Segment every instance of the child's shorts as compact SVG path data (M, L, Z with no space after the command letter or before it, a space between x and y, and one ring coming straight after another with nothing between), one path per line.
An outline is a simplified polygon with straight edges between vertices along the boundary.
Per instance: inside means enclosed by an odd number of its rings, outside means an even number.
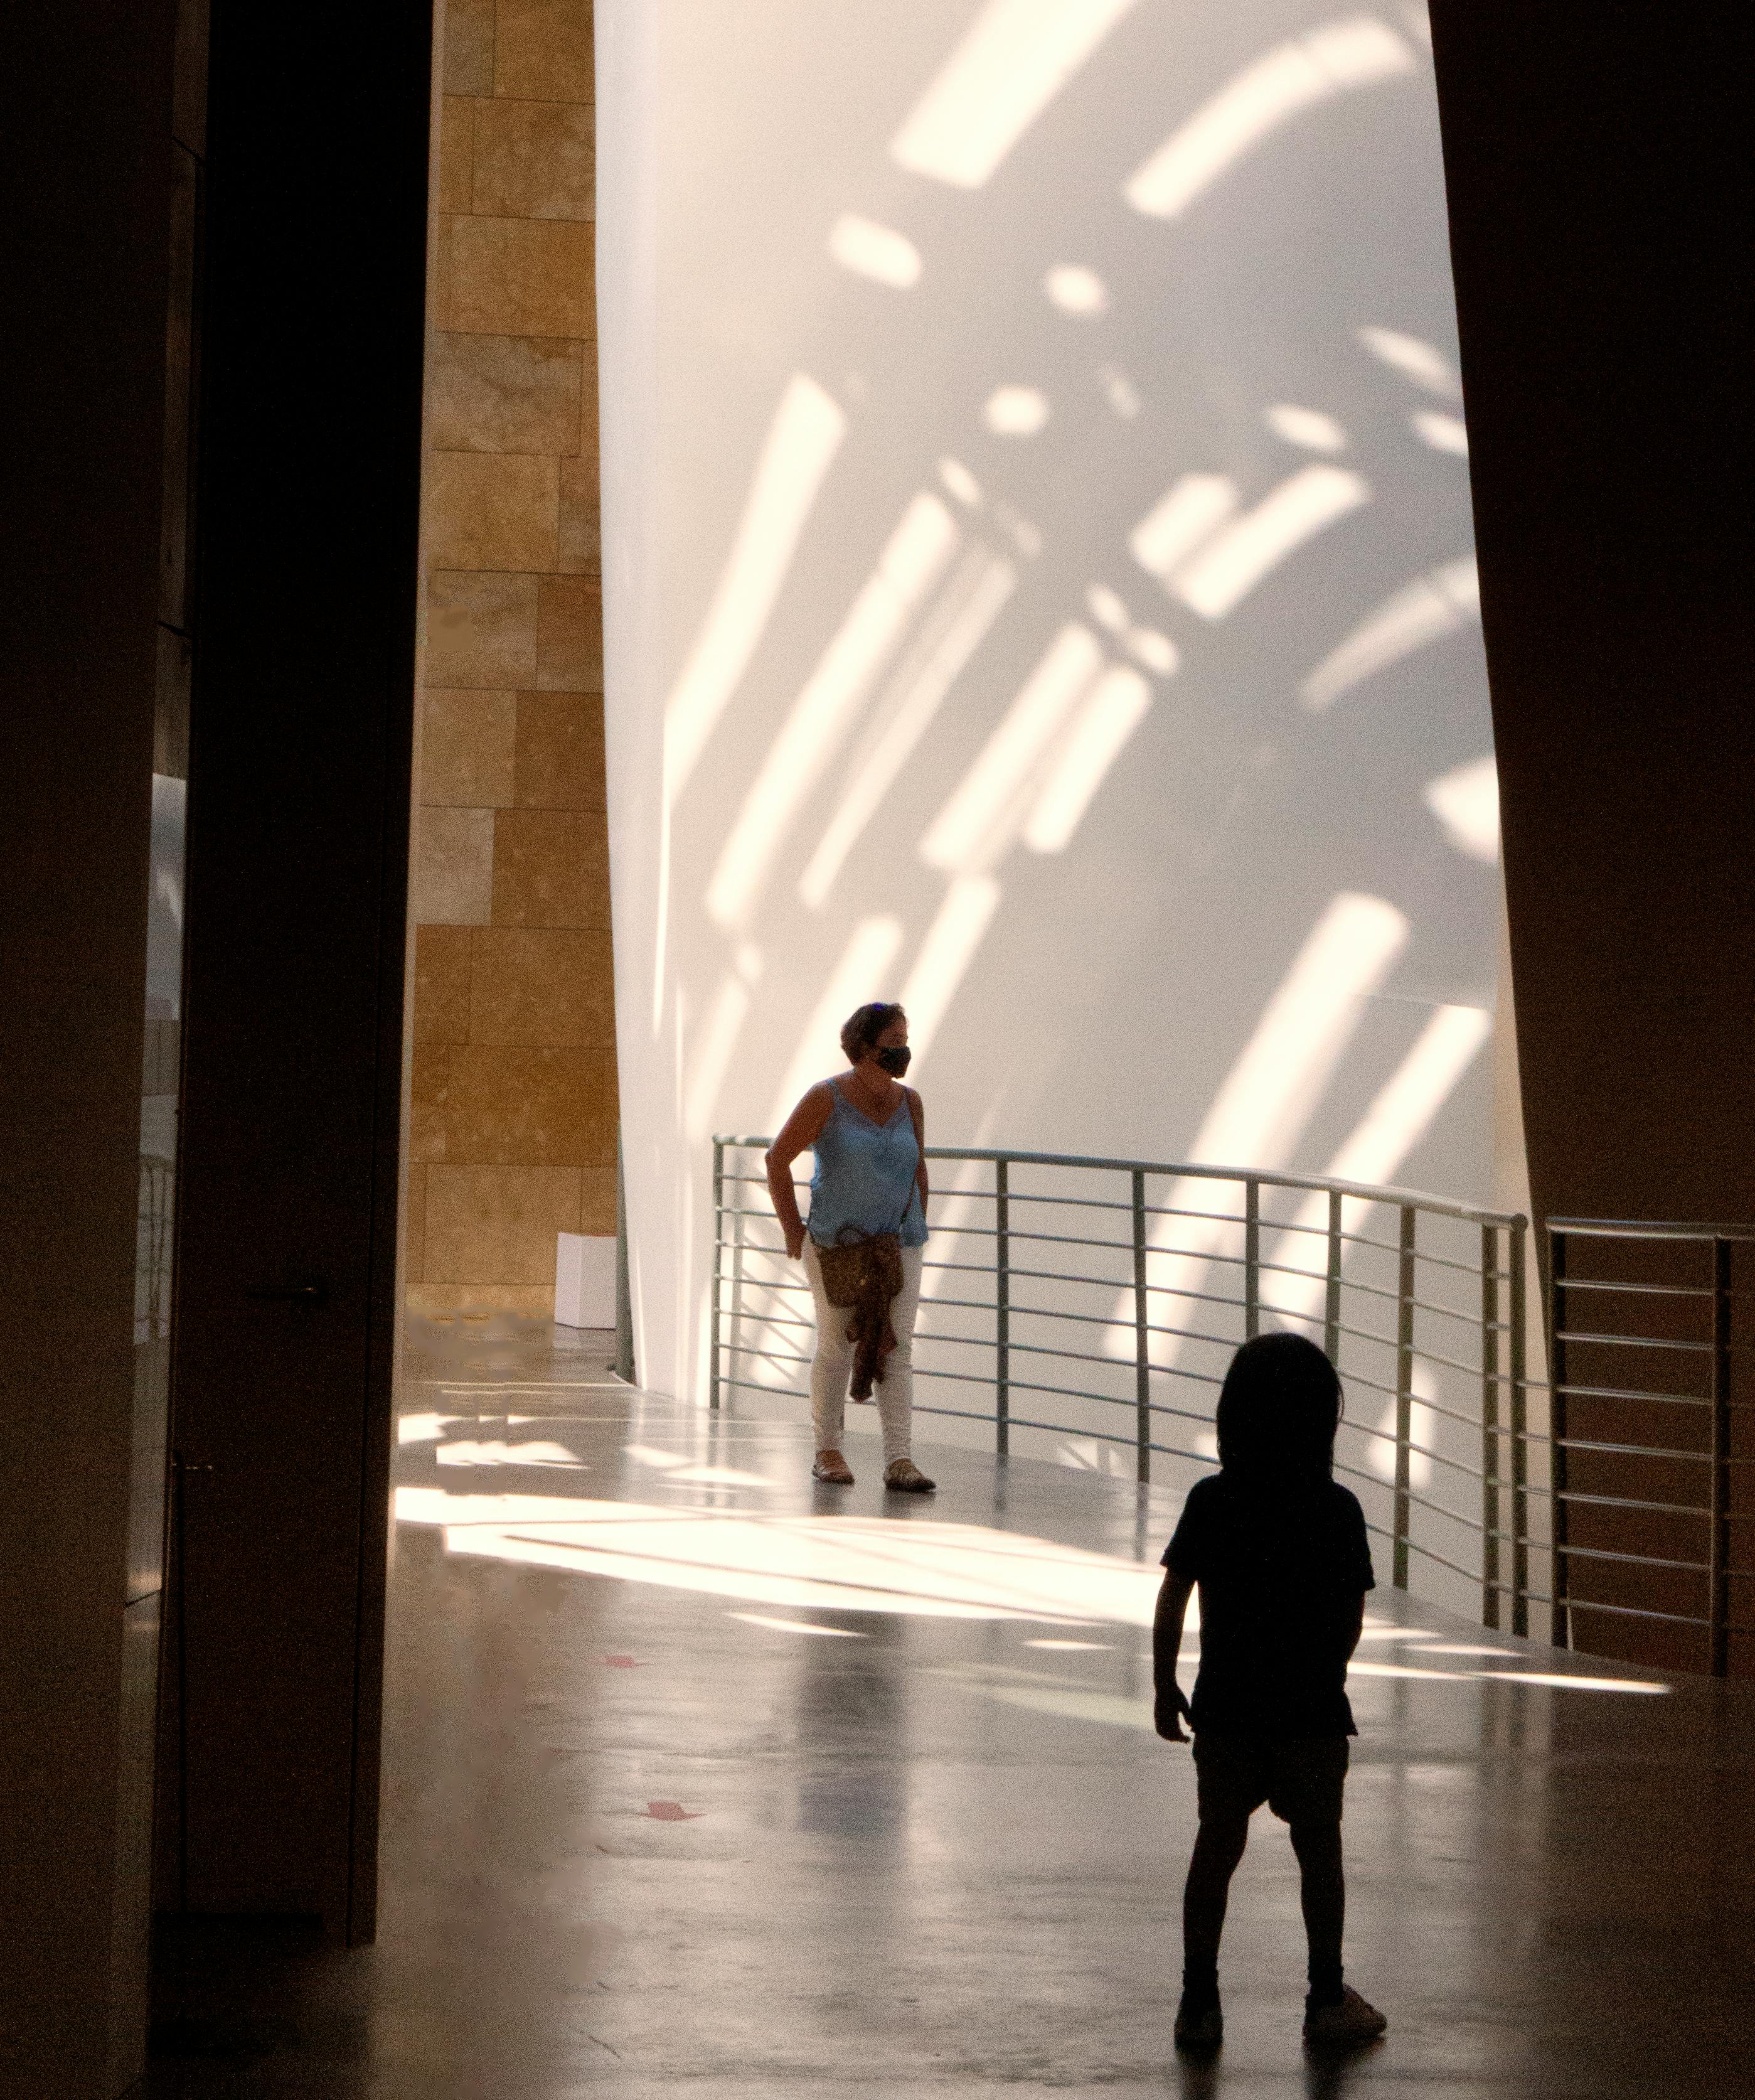
M1265 1802L1274 1815L1290 1824L1336 1824L1341 1820L1344 1783L1349 1763L1349 1742L1345 1736L1276 1739L1216 1734L1197 1732L1193 1745L1200 1817L1224 1821L1247 1816Z

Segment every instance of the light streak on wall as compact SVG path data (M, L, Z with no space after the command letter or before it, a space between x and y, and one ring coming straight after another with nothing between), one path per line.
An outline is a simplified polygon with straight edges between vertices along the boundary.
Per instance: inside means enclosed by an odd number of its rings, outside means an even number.
M1235 483L1227 476L1207 473L1184 473L1134 528L1128 539L1129 549L1140 566L1167 585L1184 561L1235 513L1240 499Z
M1051 404L1040 389L1020 384L1010 384L997 388L987 399L981 414L987 428L996 435L1009 436L1033 436L1045 426L1051 415Z
M695 1141L711 1136L721 1089L750 1004L750 990L738 975L729 975L722 983L692 1054L685 1104L686 1128Z
M1103 651L1089 629L1075 624L1062 628L1031 673L962 782L946 802L920 842L921 856L929 864L950 870L968 867L983 854L1028 776L1103 664Z
M695 648L666 702L665 766L668 799L679 795L756 648L792 563L799 539L847 429L844 412L816 382L800 373L790 381L768 435L721 577Z
M1057 757L1054 770L1043 788L1024 825L1024 843L1037 854L1056 854L1066 850L1108 773L1152 705L1149 682L1138 673L1117 666L1099 677L1083 704Z
M1277 404L1264 411L1263 419L1268 428L1285 441L1312 450L1329 452L1344 450L1348 441L1346 430L1335 417L1322 411L1290 404Z
M828 249L832 258L849 271L898 290L911 288L922 276L922 259L917 247L899 232L853 214L843 214L836 221L829 236Z
M1294 116L1341 93L1413 73L1415 56L1401 36L1374 17L1361 15L1316 30L1299 41L1279 46L1253 61L1178 128L1124 184L1122 194L1134 210L1160 219L1178 217L1237 161Z
M1409 936L1404 915L1382 899L1352 893L1335 898L1312 930L1217 1093L1188 1156L1191 1163L1272 1168L1284 1165L1360 1023L1366 999L1380 988ZM1238 1189L1201 1176L1177 1180L1162 1201L1166 1211L1202 1215L1165 1216L1153 1229L1148 1282L1174 1300L1160 1324L1180 1324L1183 1308L1175 1299L1199 1289L1209 1263L1237 1230L1222 1214L1237 1207ZM1131 1288L1118 1296L1104 1344L1108 1353L1127 1357L1135 1350ZM1177 1337L1156 1338L1153 1361L1162 1368L1173 1365L1180 1352Z
M907 1013L915 1069L923 1066L941 1023L998 910L1002 895L999 884L988 876L963 876L953 881L925 937L902 991L901 1001Z
M1431 1485L1433 1475L1432 1449L1439 1418L1430 1402L1435 1396L1427 1366L1416 1361L1412 1374L1412 1390L1421 1396L1410 1399L1408 1475L1409 1486L1420 1490ZM1393 1483L1396 1474L1396 1441L1398 1403L1393 1396L1383 1405L1374 1432L1367 1437L1365 1462L1380 1478Z
M888 973L902 945L904 930L898 918L880 914L863 919L855 928L818 999L792 1057L769 1114L768 1132L777 1132L809 1086L844 1069L846 1061L840 1048L838 1031L857 1007L883 996Z
M1048 271L1043 280L1045 291L1051 302L1064 312L1082 318L1096 316L1109 310L1109 295L1102 279L1091 269L1080 265L1058 265Z
M721 852L705 898L708 915L722 927L741 925L754 903L768 869L805 797L849 730L869 686L955 554L959 534L949 513L936 496L922 493L911 502L771 747Z
M1430 643L1479 620L1479 584L1472 556L1438 567L1397 593L1370 614L1308 674L1299 691L1304 706L1314 711L1325 710L1347 691Z
M1492 865L1499 860L1499 792L1496 761L1491 755L1468 763L1429 783L1422 797L1439 820L1453 845L1471 858Z
M1125 646L1135 659L1162 677L1174 673L1180 660L1180 653L1168 637L1154 629L1133 628L1125 636Z
M1027 130L1101 43L1135 0L989 0L891 142L891 155L903 168L968 190L984 186Z
M1358 340L1382 362L1429 390L1453 396L1461 395L1460 379L1449 359L1432 344L1404 331L1369 324L1356 330Z
M1436 1010L1390 1080L1323 1171L1331 1179L1378 1185L1391 1184L1491 1035L1493 1016L1480 1008L1447 1004ZM1327 1260L1328 1197L1319 1191L1304 1198L1267 1256L1270 1265L1299 1273L1272 1275L1263 1281L1263 1304L1294 1317L1312 1318L1323 1303ZM1341 1204L1341 1231L1348 1236L1361 1233L1374 1207L1364 1198L1348 1197Z
M1416 412L1409 419L1412 429L1431 449L1455 457L1467 457L1468 449L1466 426L1461 417L1432 410Z
M1010 563L978 549L972 553L972 588L960 595L941 633L928 639L920 662L904 667L905 681L898 704L869 745L855 757L844 796L800 880L799 894L814 910L823 907L841 867L933 721L948 693L1016 587L1016 571Z
M1170 587L1182 602L1208 620L1223 620L1275 568L1310 539L1369 501L1369 488L1360 475L1343 468L1312 465L1281 483L1251 510L1222 532L1180 571Z

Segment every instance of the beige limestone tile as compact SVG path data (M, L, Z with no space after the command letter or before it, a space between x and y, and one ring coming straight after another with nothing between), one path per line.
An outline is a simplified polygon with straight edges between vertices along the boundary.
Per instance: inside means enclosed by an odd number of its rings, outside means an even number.
M615 1236L617 1228L616 1202L616 1169L613 1163L606 1167L583 1168L581 1176L580 1233L601 1238Z
M590 220L595 216L594 108L587 104L499 99L479 104L475 133L474 208L481 213L520 218Z
M468 1041L470 1029L471 935L468 928L434 925L417 927L415 941L413 1039L417 1050L425 1046Z
M403 1256L404 1283L420 1282L424 1268L425 1211L426 1167L421 1164L410 1164L408 1171L408 1193L404 1218Z
M537 685L538 579L530 575L434 569L428 575L425 680L430 686L514 690Z
M447 96L487 96L494 93L496 0L445 0L443 12L443 46L441 63L441 83Z
M567 221L459 215L452 223L449 327L456 331L504 335L588 338L595 334L593 227Z
M457 214L441 211L435 214L433 246L429 263L429 320L431 329L440 332L449 328L452 271L452 232Z
M494 924L604 929L610 926L608 844L606 814L526 808L504 811L496 827L492 921Z
M552 457L470 451L429 453L422 482L427 559L443 569L538 572L553 570L557 561L558 524L558 465Z
M580 1230L582 1170L575 1167L434 1164L427 1170L425 1272L432 1282L553 1286L557 1233Z
M485 925L491 920L494 814L490 809L421 809L417 814L411 880L411 913L417 924Z
M475 928L472 947L470 1042L476 1045L609 1048L614 1042L614 1000L611 937L604 931L487 926Z
M601 811L607 806L602 698L600 695L523 693L518 695L514 802L519 807Z
M411 1108L411 1158L417 1162L456 1164L614 1166L615 1154L616 1104L614 1052L606 1049L471 1046L443 1050L431 1058Z
M594 102L593 0L498 0L494 90L496 95L591 104Z
M602 692L602 589L594 580L576 576L544 575L540 580L537 637L537 675L531 683L540 690L599 693Z
M473 207L474 137L478 104L468 96L448 95L443 98L439 117L438 210L447 214L470 213Z
M518 697L511 693L429 688L424 694L417 801L424 805L490 808L509 805L514 801Z
M581 377L581 416L577 451L581 458L588 457L594 462L599 458L599 370L594 343L584 360Z
M429 350L426 382L429 443L436 451L527 453L565 457L579 451L584 421L581 408L584 364L581 343L571 339L467 334L447 332L435 335ZM593 412L589 429L595 458L595 355L591 361Z
M558 569L562 572L600 578L602 558L601 516L597 460L594 450L590 455L559 461Z

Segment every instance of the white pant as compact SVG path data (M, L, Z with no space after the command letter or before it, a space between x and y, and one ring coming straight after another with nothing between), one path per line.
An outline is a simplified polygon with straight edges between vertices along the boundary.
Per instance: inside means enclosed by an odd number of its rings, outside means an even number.
M915 1246L901 1250L902 1284L889 1311L897 1345L884 1361L884 1377L872 1388L880 1418L884 1466L911 1455L913 1340L921 1286L924 1247ZM818 1336L811 1371L811 1399L817 1449L839 1449L843 1434L844 1408L854 1361L855 1345L845 1339L849 1310L831 1307L826 1295L815 1244L806 1237L804 1264L814 1299Z

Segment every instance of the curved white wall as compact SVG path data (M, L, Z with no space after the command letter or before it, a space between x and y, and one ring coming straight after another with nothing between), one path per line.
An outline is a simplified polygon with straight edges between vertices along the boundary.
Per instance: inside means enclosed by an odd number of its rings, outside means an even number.
M1493 1193L1487 1035L1494 990L1497 827L1433 89L1422 7L1310 0L892 0L856 9L803 0L599 0L600 271L609 756L621 1082L641 1373L657 1389L700 1389L712 1133L766 1132L805 1081L835 1067L838 1021L867 997L905 999L936 1139L1346 1171L1484 1199Z

